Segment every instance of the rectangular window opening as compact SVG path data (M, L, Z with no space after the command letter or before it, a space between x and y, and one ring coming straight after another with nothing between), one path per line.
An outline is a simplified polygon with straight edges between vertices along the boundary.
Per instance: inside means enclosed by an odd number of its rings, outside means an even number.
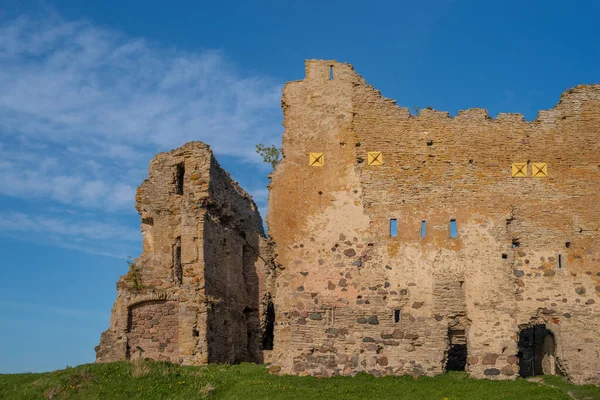
M333 66L330 66L329 69L329 80L333 80L334 79L334 75Z
M397 237L398 233L398 230L397 219L390 219L390 236L393 237Z
M326 319L327 325L333 325L334 323L334 310L332 309L328 309L326 313Z
M458 234L457 230L457 226L456 219L451 219L450 222L450 237L453 238L457 238Z
M400 323L401 319L401 310L397 309L395 310L394 311L394 323Z
M184 163L180 163L176 165L175 180L175 193L179 195L183 195L184 178L185 172L185 168Z
M425 238L426 234L426 221L424 220L422 220L421 225L421 238Z

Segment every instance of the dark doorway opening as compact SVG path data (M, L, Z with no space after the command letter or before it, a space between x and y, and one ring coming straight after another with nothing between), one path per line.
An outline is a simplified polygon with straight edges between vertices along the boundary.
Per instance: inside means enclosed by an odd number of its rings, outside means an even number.
M266 312L266 323L265 330L263 336L263 350L273 350L274 336L275 312L274 307L272 302L269 302Z
M460 329L452 329L448 331L450 343L447 356L446 371L464 371L466 367L468 352L466 335L464 330Z
M530 377L540 375L555 375L561 372L556 368L556 345L554 335L542 324L526 327L520 331L518 348L519 348L518 356L520 369L519 373L521 377Z
M467 355L467 344L457 344L450 347L448 353L448 358L446 368L447 371L464 371L466 367Z

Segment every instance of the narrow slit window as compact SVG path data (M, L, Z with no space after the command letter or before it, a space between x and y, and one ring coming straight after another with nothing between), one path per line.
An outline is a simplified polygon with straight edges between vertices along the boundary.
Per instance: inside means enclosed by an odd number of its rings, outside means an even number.
M456 219L451 219L450 222L450 237L453 238L457 238L458 234L457 230L457 226Z
M395 310L394 311L394 323L400 323L401 319L401 310L397 309Z
M177 237L175 243L173 247L173 273L176 280L178 284L182 284L183 273L181 261L181 237Z
M397 237L398 233L398 230L397 219L391 219L390 222L390 236L393 237Z
M329 80L333 80L334 78L334 73L333 66L330 66L329 69Z
M562 254L558 254L557 260L558 268L560 269L564 269L565 267L565 260Z
M183 192L184 180L185 170L184 163L179 163L181 164L177 164L176 168L175 177L175 193L182 196Z
M424 220L422 220L421 225L421 238L425 238L426 234L426 221Z

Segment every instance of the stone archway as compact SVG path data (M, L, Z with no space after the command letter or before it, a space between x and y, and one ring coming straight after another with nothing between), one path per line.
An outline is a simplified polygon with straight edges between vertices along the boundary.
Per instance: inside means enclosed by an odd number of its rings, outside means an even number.
M553 333L543 324L539 324L522 328L519 335L518 353L520 370L520 377L530 377L540 375L556 375L559 371L556 365L556 341Z

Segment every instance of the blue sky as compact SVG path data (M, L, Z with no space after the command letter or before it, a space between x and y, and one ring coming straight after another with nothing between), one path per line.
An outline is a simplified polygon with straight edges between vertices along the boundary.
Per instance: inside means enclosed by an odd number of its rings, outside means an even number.
M280 97L284 82L304 78L304 58L323 58L349 62L374 86L403 106L429 106L455 114L462 109L484 106L493 117L499 112L520 112L532 121L539 110L554 107L563 91L580 83L600 83L600 3L596 1L485 1L451 0L419 1L227 1L89 0L26 1L0 0L0 261L0 372L45 371L93 361L100 333L108 327L117 278L127 271L126 256L138 257L141 245L138 216L134 208L134 190L146 176L148 163L156 152L171 150L190 140L202 140L212 145L220 162L255 198L264 214L268 168L253 151L255 143L279 144L282 135Z

